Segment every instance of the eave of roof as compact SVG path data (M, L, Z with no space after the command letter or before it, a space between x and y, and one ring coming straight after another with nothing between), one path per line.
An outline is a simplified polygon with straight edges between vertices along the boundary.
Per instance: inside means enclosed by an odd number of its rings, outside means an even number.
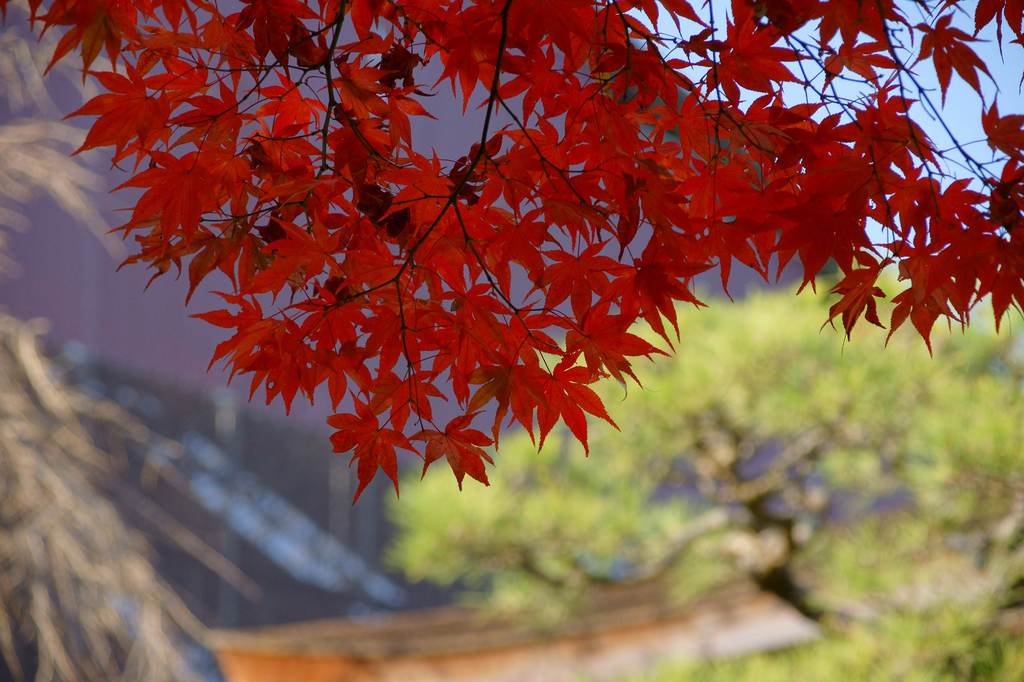
M648 582L605 589L596 596L591 609L565 623L555 631L541 629L479 610L462 607L449 607L403 612L385 616L361 619L331 619L252 629L211 631L207 645L221 653L260 655L334 656L363 660L384 659L407 656L434 656L486 651L545 642L555 638L583 638L613 631L654 625L671 621L694 621L704 618L733 621L790 611L781 601L759 591L747 582L730 583L710 591L693 601L681 603L670 600L665 583ZM808 623L809 633L815 629Z

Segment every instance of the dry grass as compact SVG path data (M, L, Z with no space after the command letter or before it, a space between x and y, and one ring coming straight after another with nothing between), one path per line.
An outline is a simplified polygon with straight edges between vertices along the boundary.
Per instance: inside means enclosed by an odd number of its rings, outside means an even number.
M150 435L115 404L95 400L62 383L51 372L32 331L22 322L0 315L0 583L0 654L14 680L145 680L153 682L187 679L189 672L180 647L183 632L201 638L203 628L159 578L149 560L147 545L139 534L126 526L109 500L100 492L101 479L109 474L113 456L95 444L94 432L102 431L105 439L137 440Z

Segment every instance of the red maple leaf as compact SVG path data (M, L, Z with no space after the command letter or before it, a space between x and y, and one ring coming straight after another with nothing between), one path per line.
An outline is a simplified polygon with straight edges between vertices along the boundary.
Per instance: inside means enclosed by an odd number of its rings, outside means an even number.
M353 449L352 462L357 462L358 486L353 499L353 505L365 489L373 479L379 469L384 471L398 492L398 468L396 450L398 448L415 451L407 439L402 433L391 428L379 426L377 419L366 405L356 402L354 414L337 414L328 418L328 423L338 431L331 438L335 451L343 453Z
M431 463L442 457L446 458L456 478L460 489L466 473L485 485L489 485L484 462L493 464L493 460L482 448L491 444L492 440L478 430L466 428L477 413L470 413L451 420L443 432L432 430L422 430L413 436L412 440L423 440L426 444L423 470L424 474Z
M132 247L125 264L143 264L159 275L187 272L185 298L216 281L228 306L199 316L228 335L212 354L268 401L327 395L340 412L331 418L336 449L353 452L361 493L379 468L397 482L397 452L416 440L426 465L444 456L461 482L466 474L486 482L487 450L509 423L546 437L560 421L587 447L587 418L610 419L593 385L607 376L624 381L635 357L661 353L632 327L644 322L671 345L669 324L679 337L679 304L703 305L693 289L696 276L715 268L724 288L740 263L766 280L794 267L806 286L834 264L841 274L827 319L840 318L847 332L862 319L879 325L877 278L890 263L907 288L892 298L891 333L909 320L926 342L939 319L966 324L977 303L990 298L997 320L1022 302L1024 269L1024 115L995 100L1019 75L991 68L971 44L991 22L1008 64L1021 61L1022 0L980 0L971 19L951 0L915 27L894 1L736 0L727 7L684 0L617 2L510 0L471 3L430 0L247 0L237 4L182 0L29 0L36 27L61 32L55 61L76 52L99 93L75 113L92 119L82 150L108 148L115 164L131 158L129 218L117 230ZM938 126L950 143L928 140L922 117L955 114L932 102L935 86L945 95L955 73L979 95L957 100L955 116L980 123L995 158L987 159L949 123ZM980 77L1008 80L989 95ZM432 424L443 408L452 418L443 430ZM111 64L94 74L101 52ZM488 420L492 438L473 427ZM1004 41L1003 23L1017 38Z
M952 14L945 14L938 19L934 26L922 23L916 27L922 32L919 60L931 59L935 68L944 101L951 77L951 71L955 69L962 79L968 83L975 91L981 94L981 87L978 75L979 71L991 77L987 66L967 44L976 40L965 32L952 26Z

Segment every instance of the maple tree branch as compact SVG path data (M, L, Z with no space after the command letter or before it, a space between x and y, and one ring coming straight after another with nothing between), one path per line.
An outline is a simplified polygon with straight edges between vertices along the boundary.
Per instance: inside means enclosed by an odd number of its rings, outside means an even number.
M520 309L504 294L494 279L493 275L487 267L479 253L469 233L460 209L457 203L454 207L454 212L460 225L464 240L464 242L470 250L481 269L491 288L512 311L519 318Z
M895 217L885 184L880 175L874 144L869 146L871 158L870 169L878 188L886 214L886 222L884 226L895 239L899 235ZM917 136L909 116L909 106L904 109L906 115L908 132L916 149L917 155L922 161L922 167L933 183L929 185L929 192L937 214L939 210L939 198L936 192L937 183L921 142ZM859 118L839 95L835 86L835 77L831 78L826 77L825 86L832 91L831 101L836 103L854 126L860 130L864 129ZM807 56L818 65L822 73L828 74L825 64L815 55L807 43L793 36L786 36L786 42L791 48L795 41ZM901 257L906 240L901 238L895 249L889 246L890 256L882 258L872 244L872 252L879 257L884 264ZM803 84L804 90L810 89L814 93L826 104L829 100L824 91L815 87L812 80L807 77L803 70L803 61L799 60L799 64L805 80ZM897 75L902 97L906 102L906 94L903 88L902 77L898 70ZM877 78L875 84L877 90Z
M546 176L550 180L552 176L545 170L549 166L555 170L569 189L583 205L594 210L607 219L607 212L600 207L594 205L582 195L572 182L567 170L555 164L543 153L518 115L510 108L505 99L499 96L498 100L505 111L513 120L533 148L542 164Z
M395 283L399 314L401 343L406 364L406 376L405 380L410 391L409 404L415 410L422 431L423 428L423 420L417 394L419 386L416 380L416 368L413 363L409 349L407 332L408 327L405 316L401 282L399 278Z
M712 137L712 144L720 148L720 119L717 117L721 115L723 101L719 71L719 62L716 49L710 51L717 55L711 58L711 72L718 104L719 113L714 118L714 133ZM717 39L717 30L715 17L714 6L712 2L706 2L709 14L709 24L711 31L711 35ZM712 169L712 192L717 197L717 190L714 189L718 162L718 154L714 153L714 163ZM712 219L716 218L713 214Z
M321 176L328 169L328 154L330 121L335 108L338 104L335 98L332 74L332 63L344 22L346 10L346 0L341 0L336 18L333 23L333 31L326 59L324 65L324 70L328 100L324 117L324 122L321 132L321 164L317 176Z
M932 102L930 97L911 70L907 68L896 51L884 12L884 8L879 0L875 0L881 23L887 49L891 58L897 66L896 72L902 97L907 100L903 82L903 73L909 78L916 88L921 99L931 111L932 115L942 127L956 148L967 162L982 180L993 177L984 166L976 161L962 146L937 107ZM918 153L921 157L923 147L911 128L911 136L918 148ZM908 109L910 104L904 104Z
M550 344L539 340L528 325L522 315L523 309L515 305L503 292L490 271L486 266L469 233L457 203L454 206L454 211L462 230L464 241L478 263L490 287L511 310L522 326L528 338L533 339L538 347L546 347L551 348ZM560 349L556 345L551 352L559 353Z
M402 168L406 167L390 158L375 147L366 137L360 128L360 121L352 117L346 109L341 104L333 109L343 116L350 129L363 147L374 157L395 168Z
M468 183L476 167L485 154L487 139L500 84L501 68L508 36L508 16L513 0L507 0L500 14L501 30L493 76L478 148L461 178L455 185L441 209L430 224L411 246L405 259L395 275L387 280L350 296L343 302L364 296L388 286L399 279L413 262L416 254L458 198L462 190Z
M501 33L487 108L481 133L479 147L461 178L448 196L445 204L425 231L410 248L406 258L395 274L387 280L337 301L335 305L341 305L374 292L392 284L396 286L401 328L401 341L407 369L406 382L414 383L416 371L412 363L408 345L401 287L401 279L405 271L413 265L416 253L443 218L448 209L454 206L457 212L458 198L462 190L472 177L473 172L486 152L486 144L501 76L501 66L505 50L508 32L508 14L513 0L507 0L500 15L501 23ZM416 412L422 426L422 416L417 406ZM336 43L337 31L331 44ZM414 402L415 396L411 395L410 402ZM323 143L326 150L326 135ZM325 128L329 120L329 114L325 123ZM328 91L333 92L329 84Z

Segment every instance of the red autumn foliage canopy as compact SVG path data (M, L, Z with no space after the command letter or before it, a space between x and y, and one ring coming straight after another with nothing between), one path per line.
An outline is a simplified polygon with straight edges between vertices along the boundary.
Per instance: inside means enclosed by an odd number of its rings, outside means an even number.
M891 0L734 0L731 7L679 0L165 0L31 0L35 26L63 32L54 60L76 51L103 92L76 113L94 118L83 148L111 147L114 162L135 170L125 184L139 196L121 233L136 246L128 262L187 271L189 295L214 272L224 274L226 308L198 316L230 332L213 356L289 407L298 393L310 399L323 384L336 407L334 446L357 460L361 491L380 468L397 484L397 450L419 451L426 465L444 456L461 482L465 473L486 483L486 450L507 418L544 437L560 419L585 445L588 416L610 419L590 385L606 375L625 381L634 358L662 352L628 331L641 318L671 343L678 302L698 303L689 284L695 275L717 267L725 284L734 258L768 278L788 263L800 263L806 285L831 261L839 268L832 311L848 331L862 317L879 326L877 278L890 265L905 286L893 299L890 330L910 321L926 341L938 318L965 325L976 302L989 296L998 322L1009 307L1024 307L1024 116L1000 113L996 100L995 70L977 55L978 33L994 24L1001 51L1022 45L1022 0L896 3ZM956 115L981 123L989 149L951 138L941 149L916 121L940 116L948 87L959 80L977 93L973 103L960 98ZM450 122L470 131L459 158L440 158L422 129L450 88L468 115ZM462 413L444 426L435 422L434 411L448 394ZM104 52L113 66L107 72L90 70Z

